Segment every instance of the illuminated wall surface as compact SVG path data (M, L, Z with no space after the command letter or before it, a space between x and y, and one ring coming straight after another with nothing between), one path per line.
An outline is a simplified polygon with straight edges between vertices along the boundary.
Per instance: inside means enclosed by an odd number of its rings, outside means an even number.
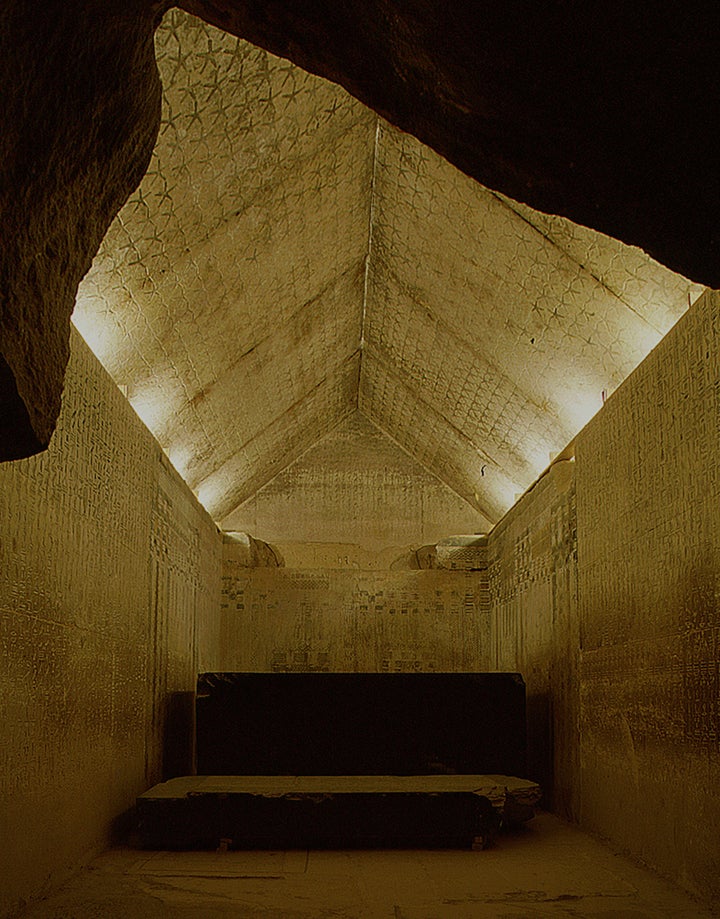
M527 680L531 771L546 784L551 806L646 860L702 896L717 896L718 746L718 504L720 479L717 431L719 362L720 294L708 293L691 309L578 437L576 462L560 460L489 534L489 570L475 573L386 567L354 568L364 556L350 546L340 559L341 544L291 545L298 568L249 569L235 563L226 545L222 599L220 535L82 342L75 335L60 427L48 453L0 468L2 715L6 739L0 761L1 823L15 841L2 862L3 911L11 910L107 839L135 796L162 773L171 699L191 691L196 671L237 666L253 670L521 670Z
M4 915L109 840L112 827L122 824L139 791L161 779L170 694L193 691L197 674L212 649L219 594L221 540L213 524L164 457L158 446L75 332L60 421L48 452L29 459L0 465L0 713L3 738L0 747L0 915Z
M498 668L522 670L527 680L531 755L553 789L553 806L705 897L720 897L717 868L720 851L716 829L720 806L717 777L720 766L720 659L718 601L720 594L720 442L717 425L720 412L720 293L704 295L578 436L575 463L559 463L502 521L491 536L489 581L495 661Z
M488 519L460 497L446 484L414 460L386 435L375 427L360 412L355 412L221 521L222 528L231 531L249 531L279 546L289 566L302 567L304 558L319 541L343 545L345 557L349 552L362 553L361 567L373 565L373 557L381 557L383 567L388 567L402 551L418 545L433 544L448 534L487 532L491 525ZM340 566L354 567L349 559Z
M216 670L276 672L469 672L493 669L490 652L490 610L486 576L474 572L433 570L399 571L328 569L236 569L227 553L225 559L219 632L220 655Z

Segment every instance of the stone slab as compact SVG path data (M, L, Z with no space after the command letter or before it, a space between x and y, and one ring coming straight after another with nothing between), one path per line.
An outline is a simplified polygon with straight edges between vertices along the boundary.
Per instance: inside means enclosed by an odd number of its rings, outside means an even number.
M394 847L398 846L483 847L493 838L503 820L529 819L542 791L535 783L506 776L491 775L415 776L189 776L176 778L147 790L136 802L141 843L148 848L179 849L286 847Z

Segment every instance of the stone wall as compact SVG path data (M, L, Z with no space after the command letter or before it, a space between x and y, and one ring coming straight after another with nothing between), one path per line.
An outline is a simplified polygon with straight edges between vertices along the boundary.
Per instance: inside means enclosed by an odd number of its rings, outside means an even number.
M30 0L6 0L0 7L0 80L3 127L0 137L0 286L0 458L6 460L29 456L47 447L57 421L68 355L69 324L78 284L87 271L108 226L146 171L160 123L161 86L154 57L153 34L161 4L155 0L129 0L125 3L35 3Z
M489 535L494 667L523 671L528 687L530 761L534 776L548 784L550 805L704 898L719 898L720 746L720 438L720 293L708 292L695 304L577 437L575 463L557 463Z
M720 292L708 292L692 307L579 436L576 449L578 557L581 645L580 748L581 820L584 825L608 837L703 896L720 896L718 824L720 817L720 503Z
M72 333L72 353L59 424L47 453L0 466L0 721L4 729L0 755L0 916L9 914L110 839L139 792L186 763L188 747L178 741L163 748L165 734L181 738L187 725L187 703L202 656L213 648L220 570L220 538L215 527L163 456L160 449L78 335Z
M411 457L359 412L354 413L220 522L223 529L247 531L278 546L285 556L288 543L288 565L296 559L300 568L301 555L309 556L312 545L345 545L345 550L337 549L339 560L335 562L327 548L316 563L347 564L340 559L351 556L363 566L374 566L373 555L384 568L405 549L439 541L442 537L459 533L488 532L490 521Z
M489 543L489 578L492 607L492 669L521 671L526 681L528 721L528 760L530 777L540 782L545 790L545 804L568 819L577 818L577 664L579 652L579 632L577 620L576 533L574 463L568 460L556 463L492 531Z
M225 547L219 651L210 669L265 672L284 671L401 672L489 670L489 600L485 572L430 570L410 571L331 569L239 568L232 556L232 547Z
M518 669L527 679L531 772L547 785L552 806L703 896L718 896L720 797L720 670L718 610L720 559L720 440L720 293L707 293L685 316L577 438L575 462L558 461L489 535L489 587L484 572L331 568L242 568L225 560L221 615L218 619L221 537L78 336L72 339L72 357L61 420L48 453L0 467L0 711L6 739L0 751L0 834L11 841L0 861L0 915L7 914L106 841L140 789L187 765L187 709L197 669L382 671Z

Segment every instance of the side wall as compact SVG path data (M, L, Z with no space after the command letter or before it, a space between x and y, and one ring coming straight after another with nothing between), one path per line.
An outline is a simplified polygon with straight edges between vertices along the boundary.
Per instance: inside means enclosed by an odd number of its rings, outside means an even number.
M521 671L526 681L528 721L528 760L530 777L539 782L545 791L545 804L569 820L578 817L576 778L578 773L578 684L579 630L577 618L577 554L574 463L568 460L556 463L491 532L489 543L489 580L492 608L492 631L493 669Z
M720 292L703 295L579 436L576 447L578 558L581 640L581 821L702 895L720 896L720 623Z
M212 522L164 458L162 452L79 336L75 332L60 421L47 453L0 467L0 721L4 735L0 751L0 917L11 913L109 839L138 792L183 765L187 750L169 747L163 763L163 736L184 723L186 695L194 688L199 646L212 648L220 578L220 538Z
M489 535L494 667L523 671L528 687L530 760L534 776L548 784L550 804L704 898L720 899L720 836L720 611L720 292L705 293L577 437L575 462L556 464Z

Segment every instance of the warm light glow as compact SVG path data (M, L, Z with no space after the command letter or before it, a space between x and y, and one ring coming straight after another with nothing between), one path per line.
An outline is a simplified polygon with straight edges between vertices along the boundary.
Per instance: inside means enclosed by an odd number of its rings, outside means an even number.
M162 389L155 385L138 390L133 389L129 396L129 401L136 413L146 426L157 438L159 433L174 415L174 409L168 403L163 394Z
M188 483L193 490L198 500L213 518L218 520L225 516L232 507L236 506L240 500L237 496L239 492L238 483L243 483L247 481L252 467L248 462L246 453L240 452L230 457L223 465L208 476L196 483Z
M505 486L496 490L496 499L506 511L512 507L516 501L518 496L525 492L521 484L516 482L511 482L507 480Z
M596 385L592 390L588 387L583 391L568 392L560 404L558 413L562 419L564 427L578 433L602 407L603 403L602 397L603 385Z
M116 325L109 320L103 300L99 297L89 298L78 297L72 317L72 323L103 366L110 372L110 366L119 351L120 342Z
M128 385L128 401L209 513L222 519L276 468L293 442L297 405L332 423L338 410L325 372L359 347L364 351L362 372L348 401L490 520L507 510L598 411L631 370L651 351L704 289L673 274L635 248L490 192L414 139L379 120L339 89L174 9L155 35L165 101L153 165L110 228L91 269L80 285L73 322L116 383ZM357 206L373 196L372 234L394 242L387 250L372 246L362 297L348 268L367 254L367 213ZM268 463L266 442L248 443L249 432L275 431L273 418L291 427L274 442L273 464ZM273 104L254 107L245 94L247 85L267 86ZM313 157L291 141L294 135L313 138ZM301 321L294 318L302 303L314 304ZM235 113L251 104L251 118L237 120ZM371 182L380 163L383 182ZM354 303L338 316L338 303Z
M524 459L533 473L534 478L540 476L548 467L555 456L557 456L558 450L551 450L546 444L541 447L537 447L533 449L522 450L522 455Z
M192 462L194 454L192 449L188 447L179 445L173 445L165 449L166 456L175 469L183 479L185 478L188 470Z
M633 343L643 359L657 346L664 336L671 328L673 324L669 324L667 328L662 331L657 331L647 326L642 334L636 334L633 338Z
M246 532L236 531L225 531L223 535L227 539L231 540L232 542L240 544L246 548L250 548L251 544L251 538Z
M195 490L195 494L199 502L212 517L222 499L222 490L217 481L213 481L214 476L202 483Z
M493 506L503 514L515 503L515 494L526 486L517 481L509 479L506 473L493 461L485 457L478 450L478 459L473 473L474 496L476 504L482 508L492 508Z

